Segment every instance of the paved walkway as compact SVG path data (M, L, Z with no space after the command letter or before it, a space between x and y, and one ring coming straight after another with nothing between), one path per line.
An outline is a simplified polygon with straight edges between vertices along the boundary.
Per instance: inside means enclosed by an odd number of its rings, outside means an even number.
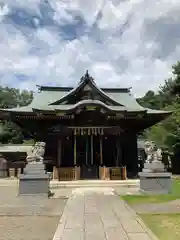
M82 188L78 189L74 189L71 196L68 201L64 210L64 212L61 218L55 234L53 240L88 240L117 240L148 240L157 239L153 235L144 225L134 211L131 210L119 196L115 195L112 188Z

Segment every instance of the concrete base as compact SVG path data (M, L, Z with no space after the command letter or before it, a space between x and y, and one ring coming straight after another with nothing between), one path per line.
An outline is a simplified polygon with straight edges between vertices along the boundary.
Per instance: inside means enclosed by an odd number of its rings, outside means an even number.
M7 170L5 169L0 169L0 178L6 178L7 176Z
M19 180L19 195L26 195L43 196L47 196L48 198L49 190L49 182L50 182L48 174L46 174L44 168L44 164L42 163L33 163L31 164L27 164L25 169L24 170L24 174L20 175Z
M172 188L171 179L171 173L165 172L155 173L141 172L139 173L140 181L140 191L146 194L164 194L171 193Z

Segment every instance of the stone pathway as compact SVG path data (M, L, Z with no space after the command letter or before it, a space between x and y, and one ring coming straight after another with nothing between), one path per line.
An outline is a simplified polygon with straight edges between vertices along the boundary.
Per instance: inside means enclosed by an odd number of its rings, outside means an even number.
M114 190L111 188L81 188L72 190L72 194L67 203L54 236L53 240L111 240L117 240L153 240L157 239L144 225L134 211L130 209L124 201L120 199L120 197L114 194Z

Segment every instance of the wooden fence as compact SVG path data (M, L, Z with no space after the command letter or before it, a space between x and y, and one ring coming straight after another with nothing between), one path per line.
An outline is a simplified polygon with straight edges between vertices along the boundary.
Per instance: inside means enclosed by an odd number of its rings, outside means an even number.
M76 180L80 179L80 167L71 167L67 168L63 167L58 168L54 167L53 172L53 177L54 181L56 179L60 181L69 181Z
M126 167L113 167L111 168L110 169L110 179L113 180L126 180L127 178Z
M108 167L99 167L99 176L101 180L110 180L110 172Z

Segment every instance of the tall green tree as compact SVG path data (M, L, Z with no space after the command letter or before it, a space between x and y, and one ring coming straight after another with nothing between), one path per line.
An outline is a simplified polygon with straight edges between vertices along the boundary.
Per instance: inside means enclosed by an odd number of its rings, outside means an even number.
M33 92L31 91L27 91L25 90L21 91L18 89L6 87L0 87L0 108L11 108L28 105L32 100L33 96ZM24 136L20 127L10 121L1 121L0 124L0 142L3 143L22 143L24 139Z
M142 105L151 108L166 110L173 112L171 116L165 120L158 124L146 130L144 134L146 138L155 141L157 145L163 148L167 149L175 154L180 154L180 62L176 63L178 64L172 66L173 77L165 81L164 84L159 87L159 92L155 93L151 91L148 91L143 98L137 100L142 104Z

